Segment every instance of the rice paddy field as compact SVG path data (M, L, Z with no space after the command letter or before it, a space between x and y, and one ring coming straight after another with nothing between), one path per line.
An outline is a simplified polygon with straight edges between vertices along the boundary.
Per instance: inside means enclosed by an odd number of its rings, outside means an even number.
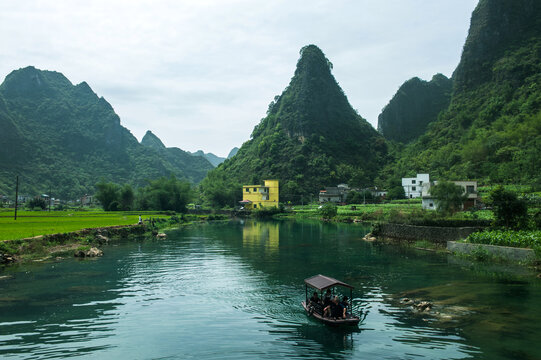
M17 239L49 234L70 232L80 230L86 228L94 228L110 226L136 224L138 221L139 214L141 214L144 220L149 218L168 217L165 215L161 215L155 212L120 212L88 211L18 211L17 217L14 221L14 209L2 209L0 212L0 240L8 240Z

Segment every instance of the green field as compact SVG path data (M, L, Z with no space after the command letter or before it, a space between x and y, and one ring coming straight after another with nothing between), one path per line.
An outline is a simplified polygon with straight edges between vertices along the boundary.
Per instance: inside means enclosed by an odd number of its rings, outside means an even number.
M391 203L373 204L355 204L338 206L337 211L337 217L340 218L346 217L353 218L357 217L369 220L388 220L388 217L393 215L402 215L427 216L438 217L438 212L427 210L422 210L422 205L420 201L408 201L404 200ZM485 209L480 211L471 212L469 211L459 212L448 218L457 220L468 219L472 219L493 220L493 212ZM319 216L318 211L320 204L308 204L310 205L296 206L292 209L296 215L303 217L315 217Z
M114 212L92 211L55 211L51 212L41 211L18 211L17 220L14 220L13 210L5 210L0 211L0 240L10 240L49 234L70 232L80 230L86 228L92 228L121 225L137 224L139 213L131 212ZM141 214L144 220L150 218L167 217L153 212L143 212Z

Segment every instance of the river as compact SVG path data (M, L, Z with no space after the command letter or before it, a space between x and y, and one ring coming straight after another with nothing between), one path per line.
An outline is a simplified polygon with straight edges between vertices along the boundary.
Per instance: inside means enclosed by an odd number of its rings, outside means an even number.
M364 242L360 239L369 229L361 224L324 224L317 222L268 222L248 220L198 225L170 231L166 240L121 241L104 247L104 257L84 260L72 259L17 265L0 270L0 358L17 359L87 358L92 359L275 359L279 358L344 359L541 359L541 281L525 268L470 263L447 255ZM354 285L354 309L367 315L357 329L343 329L326 326L307 316L299 304L305 297L304 279L320 272ZM405 297L433 302L433 311L419 314L400 302Z

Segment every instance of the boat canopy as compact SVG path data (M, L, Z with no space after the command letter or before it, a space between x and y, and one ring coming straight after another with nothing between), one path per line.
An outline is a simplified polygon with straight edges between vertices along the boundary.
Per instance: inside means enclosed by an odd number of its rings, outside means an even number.
M354 287L350 285L336 279L320 274L306 279L303 281L308 285L321 291L335 286L341 286L353 289Z

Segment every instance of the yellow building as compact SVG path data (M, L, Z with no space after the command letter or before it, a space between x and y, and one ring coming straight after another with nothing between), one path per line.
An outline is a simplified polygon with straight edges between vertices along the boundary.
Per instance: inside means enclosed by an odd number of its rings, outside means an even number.
M279 180L265 180L263 185L247 185L243 186L243 199L240 203L247 209L255 209L269 207L278 207L279 199Z

